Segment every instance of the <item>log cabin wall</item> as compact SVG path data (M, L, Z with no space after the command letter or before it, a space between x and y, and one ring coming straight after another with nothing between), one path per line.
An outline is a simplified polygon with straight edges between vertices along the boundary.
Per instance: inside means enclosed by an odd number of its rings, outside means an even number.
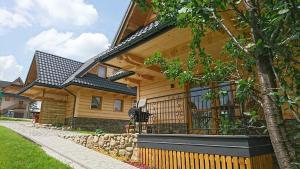
M39 122L45 124L64 124L65 119L66 107L66 102L61 101L47 100L43 100L42 103L40 117L38 118L40 118Z
M77 94L77 98L75 116L76 117L98 118L105 119L112 119L129 120L128 114L127 113L128 111L131 107L132 103L135 98L133 97L115 93L105 92L97 90L91 89L80 89ZM92 96L97 96L101 97L101 102L102 104L100 109L91 109L91 104ZM123 101L123 111L119 112L115 112L114 109L114 103L116 99L119 99Z

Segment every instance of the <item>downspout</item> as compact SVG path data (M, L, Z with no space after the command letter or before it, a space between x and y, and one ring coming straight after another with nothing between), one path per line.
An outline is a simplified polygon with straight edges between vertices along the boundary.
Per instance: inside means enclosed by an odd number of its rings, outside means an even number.
M73 105L72 112L71 127L74 128L75 128L75 120L74 122L75 116L74 118L75 114L75 108L76 104L77 96L70 91L64 87L63 89L68 93L74 97Z

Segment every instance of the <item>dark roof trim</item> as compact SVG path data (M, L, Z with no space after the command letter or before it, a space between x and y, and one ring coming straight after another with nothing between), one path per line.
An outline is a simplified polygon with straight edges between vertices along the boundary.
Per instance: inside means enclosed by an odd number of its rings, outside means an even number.
M52 88L61 89L63 88L53 85L41 83L35 81L33 82L21 89L19 93L16 94L20 95L30 89L31 87L36 86L47 87Z
M126 94L129 95L136 96L136 93L127 92L123 91L116 90L104 88L91 85L84 84L76 82L70 82L65 85L63 86L66 87L67 87L71 85L74 85L82 87L90 88L100 90L111 92L116 93Z
M127 51L132 48L142 44L143 43L158 36L163 33L173 28L174 26L174 24L166 23L158 23L158 21L156 21L149 24L149 25L138 31L134 34L125 40L120 44L111 49L109 49L109 51L98 58L98 62L105 62L114 58L117 57L116 55L121 53ZM150 24L158 24L157 27L152 29L148 30L147 29ZM141 35L137 36L136 33L137 35L140 31L142 32Z
M121 72L107 78L111 81L114 81L127 77L135 74L135 72L131 71L125 71Z
M135 2L131 1L127 9L125 14L122 19L121 24L120 24L116 34L113 40L111 47L114 47L115 46L119 36L126 21L130 12L132 9L134 5L134 3Z
M10 93L3 93L3 96L7 96L14 97L22 99L28 99L30 98L23 96L18 95L20 94Z

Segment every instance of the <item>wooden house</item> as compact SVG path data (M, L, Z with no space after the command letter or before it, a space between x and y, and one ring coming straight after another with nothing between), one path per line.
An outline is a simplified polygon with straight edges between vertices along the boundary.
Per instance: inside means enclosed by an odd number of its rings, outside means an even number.
M84 63L65 58L36 50L26 79L25 86L20 93L23 96L42 102L39 122L45 124L54 124L56 125L69 124L77 128L95 129L98 128L108 132L122 132L125 124L127 126L129 118L127 114L128 110L132 105L135 100L136 94L136 89L125 84L117 82L120 78L134 74L128 71L122 71L118 68L113 67L106 64L98 63L90 67L90 63L94 61L94 57Z
M5 116L17 118L31 118L31 113L28 112L28 106L30 102L30 99L26 97L21 96L17 94L24 86L24 84L21 78L20 77L11 82L5 81L0 81L0 90L2 91L2 95L3 95L0 101L0 115Z
M100 63L112 65L126 71L135 72L121 80L131 86L136 86L137 90L137 100L146 99L146 106L142 109L150 114L148 122L139 123L142 134L138 138L138 145L140 149L140 161L148 166L156 168L205 168L210 169L221 168L239 168L272 169L272 154L273 152L271 143L267 136L258 136L252 137L248 130L242 130L238 136L225 136L220 134L220 125L221 117L225 117L231 121L244 118L239 105L235 103L235 85L227 83L212 83L207 86L196 86L188 84L181 88L176 81L171 81L165 78L158 66L144 64L144 60L156 52L160 52L168 58L176 56L182 61L187 57L190 50L189 46L192 36L189 29L178 28L170 24L161 23L155 20L156 16L151 10L143 11L136 3L132 2L129 7L120 26L119 30L110 49L98 55L88 67L92 67ZM222 59L220 52L228 38L225 33L215 32L208 32L202 41L202 46L215 58ZM210 100L204 99L205 94L214 89L219 89L226 90L228 94ZM236 30L232 22L230 13L225 13L223 17L227 18L224 22L231 29ZM285 111L285 117L290 118L289 113ZM196 72L201 74L201 67Z

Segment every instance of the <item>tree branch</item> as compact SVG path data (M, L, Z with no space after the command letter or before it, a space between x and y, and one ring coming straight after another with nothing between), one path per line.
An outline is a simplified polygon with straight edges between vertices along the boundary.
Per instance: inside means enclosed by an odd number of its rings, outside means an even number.
M212 12L213 16L213 20L214 18L220 25L223 29L234 42L237 47L239 48L244 52L249 55L251 55L249 51L241 45L235 37L231 32L224 24L219 18L218 19L214 12Z

